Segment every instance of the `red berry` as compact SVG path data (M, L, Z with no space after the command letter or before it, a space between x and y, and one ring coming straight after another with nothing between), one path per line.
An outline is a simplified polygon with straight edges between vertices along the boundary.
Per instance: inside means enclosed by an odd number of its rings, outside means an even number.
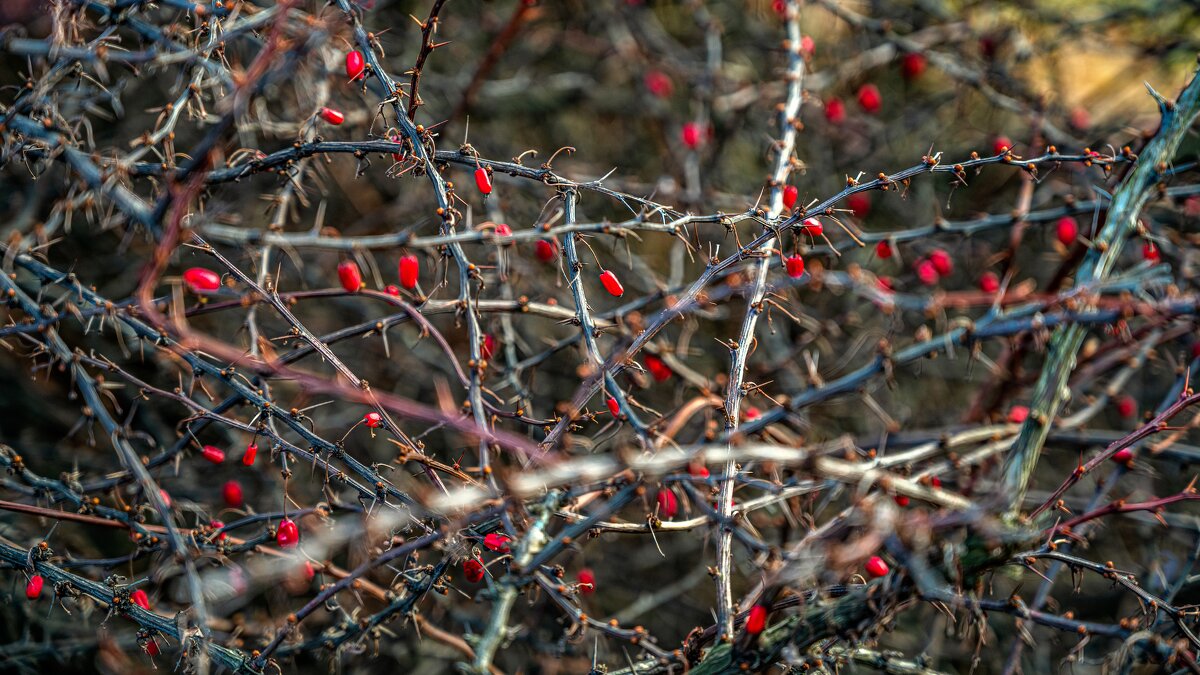
M837 98L831 98L825 102L824 114L828 122L835 125L840 125L845 119L845 107L843 102Z
M144 649L149 656L154 657L159 655L160 651L156 641L153 637L149 637L143 645Z
M614 273L610 270L605 270L600 276L600 280L603 286L610 295L617 297L621 297L624 292L623 286Z
M491 334L489 333L484 335L481 347L481 356L485 359L491 359L495 352L497 343L496 338Z
M1074 244L1079 232L1077 221L1073 218L1069 216L1065 216L1056 221L1056 239L1065 247L1069 247Z
M473 583L478 583L483 580L485 573L485 569L482 563L472 557L463 563L463 573L468 582Z
M1004 154L1013 148L1013 144L1011 140L1005 136L1001 135L995 138L993 146L993 155L999 155Z
M40 574L36 574L28 579L25 591L26 598L30 600L35 600L39 598L44 586L44 579Z
M225 527L225 523L223 521L214 519L210 521L209 528L216 532L221 530ZM226 539L228 535L222 531L216 537L217 541L222 541Z
M705 465L693 463L689 465L689 474L695 477L702 478L708 478L711 474Z
M1112 461L1121 464L1130 464L1134 458L1132 450L1128 448L1124 448L1113 454L1111 458Z
M147 593L141 589L135 589L130 596L130 601L143 609L148 610L150 609L150 602Z
M700 124L695 122L688 122L683 125L681 134L684 145L690 149L695 149L699 147L705 135L704 130Z
M399 276L402 287L406 289L411 290L416 287L418 279L420 266L418 258L414 255L407 255L400 258L399 265Z
M198 294L217 290L220 286L221 276L215 272L204 268L195 267L187 269L183 274L184 281L193 292Z
M297 545L300 538L298 527L295 522L289 519L284 519L280 524L277 533L277 542L280 548L289 548Z
M644 361L646 367L655 381L660 382L664 381L670 378L672 374L671 370L661 358L653 354L646 354Z
M949 255L945 250L937 249L929 254L930 261L939 275L944 276L948 275L952 272L953 264Z
M229 480L223 485L222 492L225 503L229 508L240 508L244 503L244 495L242 486L236 480Z
M868 114L875 114L881 109L882 101L881 94L878 89L874 84L865 84L858 90L857 99L859 104Z
M1028 407L1021 405L1014 405L1009 410L1007 418L1010 423L1018 424L1024 422L1027 418L1030 412Z
M792 185L788 185L783 189L782 196L782 200L783 206L787 209L792 209L796 203L798 198L798 188Z
M380 413L376 412L370 412L365 414L362 421L368 428L380 428L383 424L383 419Z
M164 489L160 488L160 496L164 504L167 508L171 508L172 501L170 496L168 492Z
M332 125L341 125L344 121L344 115L339 111L331 108L323 107L320 111L320 117L326 122Z
M934 263L927 259L919 262L916 268L916 274L921 283L928 286L935 285L939 279L938 273Z
M353 261L347 260L339 264L337 270L341 286L348 292L358 292L362 286L362 277L357 264Z
M555 242L551 240L538 240L535 244L535 254L538 259L544 263L552 262L557 255L557 246Z
M363 74L365 70L365 61L362 53L356 49L346 54L345 61L346 76L352 80L358 80Z
M803 258L799 255L794 254L786 258L785 263L787 274L792 278L799 278L803 275L805 266Z
M876 284L877 288L881 291L891 293L889 292L894 292L893 280L889 277L881 276L877 277Z
M398 297L400 294L400 288L394 285L389 284L385 288L385 292L390 295Z
M786 0L773 0L772 5L773 9L781 18L786 17L787 5Z
M922 54L913 52L907 54L902 58L901 65L901 69L904 79L911 82L920 78L926 69L927 61L926 57Z
M764 630L768 613L768 609L762 605L754 605L748 613L745 623L746 632L752 635L756 635L760 633Z
M220 449L211 445L204 445L201 452L204 459L214 464L219 464L223 462L225 458L225 453Z
M1160 259L1160 252L1156 245L1152 242L1148 242L1143 245L1142 252L1143 259L1152 263L1157 263Z
M493 188L491 177L486 168L480 167L475 170L474 175L475 182L478 189L482 194L487 195L491 193Z
M304 560L303 570L305 581L312 581L315 576L315 570L313 566L309 560Z
M510 553L510 538L504 534L493 532L486 535L484 539L484 545L490 550L503 553Z
M614 417L619 417L621 412L619 403L615 397L609 396L607 399L606 404L609 411Z
M497 237L510 237L512 234L512 230L510 226L504 223L501 223L496 225L494 232Z
M812 58L815 53L815 43L812 37L808 35L802 35L800 50L803 57L807 59Z
M893 498L896 504L901 507L907 507L910 503L910 498L905 495L895 495Z
M577 575L577 580L580 585L579 589L582 593L590 595L595 591L595 576L593 572L590 568L582 568Z
M869 575L875 578L879 578L885 576L889 573L889 568L885 561L880 556L872 556L865 565L865 569Z
M659 514L664 518L668 520L672 519L678 514L678 501L676 495L668 489L660 489L657 495L656 500Z
M1131 418L1136 414L1137 410L1136 401L1130 396L1124 396L1117 400L1117 406L1118 414L1123 418Z
M860 192L850 195L847 199L847 205L850 209L855 217L860 218L865 218L869 213L871 209L871 199L864 193Z
M743 416L746 421L752 421L759 418L761 416L761 412L756 407L750 406L744 411Z
M673 93L674 87L673 82L670 77L661 71L657 70L650 70L645 74L643 79L646 89L654 96L661 99L669 98Z
M802 222L802 229L814 238L819 237L823 235L823 226L817 217L811 217Z
M991 294L997 292L1000 287L1000 281L998 277L994 272L986 271L981 276L979 281L980 287L983 292Z
M876 256L882 259L888 259L892 257L893 253L893 249L891 245L888 241L884 240L885 241L880 241L876 244L875 251Z
M255 444L249 444L244 453L241 461L246 466L251 466L254 464L258 450L258 446Z
M942 482L940 478L936 476L932 476L930 479L930 483L932 487L937 488L942 488Z

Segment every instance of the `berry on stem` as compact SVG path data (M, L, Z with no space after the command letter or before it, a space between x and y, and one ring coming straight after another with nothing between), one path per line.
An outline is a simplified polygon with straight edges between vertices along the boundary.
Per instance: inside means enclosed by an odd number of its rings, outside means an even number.
M1126 395L1118 399L1116 403L1118 413L1121 417L1126 419L1134 417L1137 411L1137 405L1135 399L1131 396Z
M593 571L589 568L582 568L577 575L577 582L580 584L579 589L582 594L589 595L595 592L595 576Z
M220 275L215 272L204 268L194 267L186 270L183 274L184 281L192 292L199 294L215 291L220 287L221 279Z
M805 59L809 59L813 57L815 53L815 43L813 39L810 35L803 35L801 38L800 52Z
M385 292L389 295L398 297L401 291L399 287L391 284L390 284L385 287Z
M1134 457L1132 450L1128 448L1123 448L1116 452L1111 458L1112 461L1119 464L1129 465L1133 461Z
M44 586L44 579L40 574L36 574L28 579L25 591L25 595L28 600L36 600L39 598Z
M483 580L485 573L485 569L482 563L475 559L471 558L463 562L463 570L464 576L469 583L478 583Z
M365 71L365 60L363 55L359 50L354 50L347 53L345 59L345 68L347 77L353 81L361 78Z
M1142 252L1143 259L1152 263L1157 263L1161 257L1159 250L1153 242L1147 242L1143 245Z
M146 610L150 610L151 605L147 593L140 588L133 591L130 596L130 601L134 604Z
M480 192L485 195L490 195L493 189L491 177L486 168L480 167L474 171L474 179L477 187Z
M284 519L280 524L277 533L277 542L280 548L289 548L297 545L300 537L298 527L295 522L289 519Z
M368 428L380 428L383 424L383 419L381 414L377 412L369 412L364 415L362 421Z
M341 285L346 292L358 292L362 286L362 277L358 265L353 261L347 260L338 265L337 271Z
M1019 405L1014 405L1009 410L1007 417L1008 421L1015 424L1023 423L1028 417L1030 411L1027 406Z
M875 255L881 259L888 259L892 257L894 251L891 245L888 241L884 240L878 242L875 247Z
M805 264L803 258L797 254L793 254L785 259L785 265L787 273L791 278L799 278L804 275Z
M406 289L411 290L416 287L418 279L420 266L418 258L414 255L407 255L400 258L399 263L399 277L402 287Z
M756 635L762 632L765 628L768 612L768 608L762 605L756 604L749 611L745 623L746 632L752 635Z
M557 244L552 240L547 240L543 239L535 242L535 255L542 263L548 263L554 260L557 255Z
M693 122L688 122L683 125L681 133L682 140L685 146L693 150L699 147L704 138L704 129L699 123Z
M820 220L816 217L810 217L802 222L802 230L811 236L815 238L823 235L823 226Z
M678 501L676 495L668 489L664 488L659 490L656 499L659 514L664 518L668 520L672 519L678 514Z
M205 445L202 449L201 454L204 459L214 464L221 464L225 458L225 454L223 450L211 445Z
M249 444L244 453L241 461L246 466L251 466L254 464L258 450L258 446L255 444Z
M993 145L993 155L1002 155L1009 151L1013 148L1013 143L1007 136L1000 135L995 138Z
M340 125L344 122L344 115L340 111L326 107L322 107L319 113L321 119L330 124L335 126Z
M485 359L491 359L496 351L497 342L495 337L490 333L484 335L481 346L481 356Z
M620 417L621 412L619 403L615 397L609 396L607 399L606 404L609 411L613 417Z
M782 192L782 200L783 206L787 209L792 209L796 204L798 197L798 187L791 185L787 185Z
M670 367L659 357L653 354L647 353L644 358L644 363L647 369L655 381L660 382L664 381L670 378L672 374Z
M510 538L504 534L493 532L487 534L484 538L484 546L490 550L503 553L510 553Z
M880 578L886 576L890 571L886 562L880 556L872 556L865 565L865 569L870 576L874 578Z
M621 297L624 293L623 286L614 273L610 270L604 270L600 276L600 281L607 292L614 297Z

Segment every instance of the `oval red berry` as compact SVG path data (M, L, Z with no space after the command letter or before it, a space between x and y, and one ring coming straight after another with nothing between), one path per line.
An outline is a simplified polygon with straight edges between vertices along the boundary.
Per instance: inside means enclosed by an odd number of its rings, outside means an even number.
M337 269L340 282L343 288L348 292L358 292L362 286L362 277L358 265L353 261L346 260L340 263Z
M605 270L600 276L600 281L607 292L614 297L621 297L624 292L623 286L614 273L610 270Z
M249 444L244 453L241 461L246 466L251 466L254 464L258 450L258 446L255 444Z
M463 567L464 577L471 583L478 583L483 580L485 572L483 564L474 559L469 559L464 562Z
M242 486L237 481L231 480L223 484L222 494L225 504L230 508L240 508L244 503L244 495Z
M487 195L491 193L493 189L491 177L487 170L482 167L475 169L474 176L475 182L478 189L482 194Z
M297 545L300 537L298 527L295 522L289 519L285 519L280 524L277 533L277 542L280 548L289 548Z
M183 274L183 278L185 282L192 291L196 293L203 293L217 290L220 286L221 276L215 272L204 268L195 267L187 269Z
M344 115L340 111L325 107L320 110L320 117L326 122L332 125L341 125L344 121Z
M402 257L399 262L399 276L402 287L406 289L411 290L416 287L418 280L420 266L419 261L415 255L408 255Z
M345 61L346 76L352 80L358 80L363 74L365 70L365 62L363 54L359 50L354 50L346 54Z
M225 458L225 454L223 450L211 445L207 445L202 448L201 453L204 459L214 464L219 464L223 462Z
M39 598L44 586L44 579L40 574L35 574L28 580L25 591L26 598L30 600L35 600Z
M745 626L747 633L754 635L761 633L765 628L768 613L768 609L764 606L760 605L754 605L750 610L747 615Z
M799 278L804 275L805 265L803 258L798 255L793 255L786 258L785 263L787 274L792 278Z

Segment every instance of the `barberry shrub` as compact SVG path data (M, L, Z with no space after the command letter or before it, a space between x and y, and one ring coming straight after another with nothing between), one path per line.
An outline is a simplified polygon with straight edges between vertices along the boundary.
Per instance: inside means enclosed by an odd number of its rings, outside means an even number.
M266 0L0 2L0 211L4 222L0 387L0 623L2 670L112 672L541 672L676 673L803 672L1188 672L1197 670L1195 412L1198 217L1194 9L1187 2L934 5L782 0L695 2Z

